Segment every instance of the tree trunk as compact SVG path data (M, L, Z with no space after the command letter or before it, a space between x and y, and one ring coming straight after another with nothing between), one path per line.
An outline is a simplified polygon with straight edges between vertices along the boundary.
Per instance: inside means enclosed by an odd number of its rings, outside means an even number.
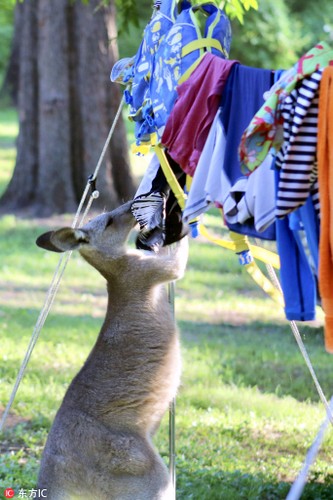
M39 162L36 191L37 211L42 212L53 213L57 211L64 212L74 211L75 207L74 191L71 176L71 141L69 91L69 56L67 21L67 0L58 0L54 2L47 0L39 0L38 19L39 34L38 45L39 102L38 108L39 134L38 138Z
M88 178L94 171L121 97L118 87L110 82L109 75L114 59L114 53L109 44L108 31L111 22L115 30L113 1L109 7L100 7L100 0L92 0L86 4L80 1L58 0L54 2L47 0L24 0L22 7L23 23L20 52L19 101L20 128L17 146L17 160L13 176L4 195L0 201L1 213L17 211L40 216L74 211L80 199ZM111 146L107 152L97 179L97 185L100 195L96 206L107 210L134 195L134 186L130 171L125 127L120 117Z
M74 6L74 19L76 20L75 41L77 49L76 60L77 74L76 89L82 126L81 131L83 142L81 164L76 166L75 175L77 189L82 192L86 180L93 171L109 131L109 125L106 96L107 88L110 83L108 73L108 65L105 60L104 51L108 50L102 35L106 32L103 16L103 9L94 10L86 5L77 2ZM107 208L110 208L110 193L112 193L112 198L117 200L111 172L110 153L108 151L101 168L97 184L100 195L98 202ZM99 0L92 0L91 5L95 9L100 2ZM82 33L86 34L82 38Z

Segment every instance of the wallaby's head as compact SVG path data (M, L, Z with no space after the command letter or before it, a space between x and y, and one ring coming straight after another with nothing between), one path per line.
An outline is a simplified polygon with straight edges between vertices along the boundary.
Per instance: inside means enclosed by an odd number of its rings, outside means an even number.
M37 245L47 250L58 252L64 252L70 250L78 250L87 261L102 273L106 266L119 257L126 253L126 244L130 233L136 224L136 221L131 211L132 200L110 212L105 213L96 217L90 221L80 229L76 229L65 227L55 231L51 231L43 234L36 241Z

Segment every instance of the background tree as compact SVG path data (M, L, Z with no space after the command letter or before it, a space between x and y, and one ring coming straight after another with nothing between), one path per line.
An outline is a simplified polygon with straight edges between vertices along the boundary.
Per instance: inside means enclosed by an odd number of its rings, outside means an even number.
M54 2L47 0L24 0L22 7L21 24L14 27L20 32L20 40L18 60L19 74L18 85L19 134L17 142L17 159L13 176L0 202L2 212L22 210L29 214L47 215L52 213L74 211L89 175L93 172L121 97L119 88L109 81L110 68L118 57L116 45L109 42L116 39L115 9L113 1L102 7L98 0L92 0L88 2L61 0ZM120 120L98 178L98 188L101 194L99 204L104 208L109 208L133 195L134 187L130 171L124 123Z
M259 0L259 11L249 10L244 17L244 25L232 20L233 37L230 57L239 60L244 64L271 69L282 68L288 68L295 63L298 58L320 40L333 41L333 23L328 4L326 0L319 0L314 4L309 0Z
M59 0L56 6L47 0L26 0L18 3L13 17L14 0L0 0L0 32L2 39L0 50L0 77L4 69L4 61L8 59L10 37L12 32L12 49L3 86L18 102L20 126L16 166L13 177L0 203L1 212L24 209L26 213L44 214L72 210L76 204L88 177L95 165L120 98L119 88L109 82L109 73L114 61L118 56L114 41L117 37L114 1L118 10L118 24L121 29L119 40L121 57L135 54L140 43L143 29L151 15L152 0L103 0ZM271 68L286 68L293 64L301 54L318 41L324 39L329 41L333 39L333 25L327 0L318 0L315 5L309 0L260 0L258 12L256 0L224 0L221 4L232 19L233 33L231 57L251 66ZM102 193L99 204L105 208L129 197L133 192L133 183L130 173L124 124L121 120L101 172L98 186Z
M233 35L231 53L230 58L237 59L244 64L252 66L270 69L282 68L287 68L294 64L308 43L311 43L309 37L306 38L301 35L301 24L292 16L287 3L283 0L260 0L260 6L259 11L249 11L246 15L244 25L232 21Z

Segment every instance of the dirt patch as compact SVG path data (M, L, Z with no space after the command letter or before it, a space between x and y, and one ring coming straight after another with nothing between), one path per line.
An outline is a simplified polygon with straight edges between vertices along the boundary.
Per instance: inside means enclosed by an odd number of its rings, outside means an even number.
M20 416L14 414L10 412L7 417L5 423L4 430L15 427L17 425L23 423L27 423L29 420L27 418ZM2 407L0 407L0 420L2 419L5 409Z
M29 419L11 413L8 414L3 431L2 438L0 442L0 454L8 454L12 455L22 450L26 453L28 449L24 442L20 436L15 430L15 427L20 424L25 424L29 422ZM27 462L26 457L20 456L18 460L18 463L24 466ZM0 407L0 418L1 420L4 412L4 408Z

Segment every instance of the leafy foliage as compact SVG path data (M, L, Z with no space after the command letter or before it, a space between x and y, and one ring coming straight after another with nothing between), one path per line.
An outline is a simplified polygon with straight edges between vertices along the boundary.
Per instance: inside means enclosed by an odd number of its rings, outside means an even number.
M5 71L10 50L10 44L12 39L13 33L13 14L14 10L15 0L0 0L0 41L1 39L0 48L0 85Z
M327 0L319 0L315 3L308 0L307 1L299 0L289 0L288 3L295 19L301 24L301 34L311 40L311 44L313 45L319 41L324 40L333 43L333 27L332 10L331 6Z
M148 22L151 15L153 2L150 0L141 0L140 3L134 0L116 0L116 4L118 19L119 20L118 25L120 32L127 31L132 24L137 27L140 26L140 21Z
M241 63L257 67L262 67L270 69L284 68L288 68L295 63L298 58L311 41L309 36L302 36L301 23L292 14L288 5L284 0L260 0L260 6L257 12L251 11L246 14L243 26L233 22L233 40L231 48L231 59L238 59Z
M228 16L232 19L237 19L242 25L244 21L244 16L245 12L251 9L258 10L258 4L257 0L226 0L220 3L220 7L225 9Z
M139 25L139 20L147 14L152 7L153 2L148 0L144 0L140 2L140 8L138 7L138 3L134 0L116 0L116 4L117 10L121 19L121 28L127 29L131 23L137 26ZM258 4L257 0L230 0L216 1L214 2L220 7L225 9L227 14L232 18L237 18L242 24L244 17L244 13L252 8L252 9L258 10ZM148 15L147 20L150 19Z

